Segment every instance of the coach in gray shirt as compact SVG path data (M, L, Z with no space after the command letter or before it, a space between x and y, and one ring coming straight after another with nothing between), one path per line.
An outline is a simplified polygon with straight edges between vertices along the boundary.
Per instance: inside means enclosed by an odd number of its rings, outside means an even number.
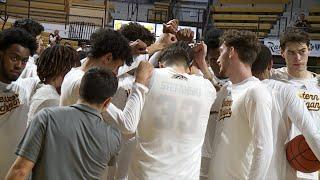
M47 108L39 112L32 121L18 147L16 153L18 157L8 173L7 179L24 179L32 172L31 179L39 180L50 179L54 180L99 179L108 162L118 152L120 144L120 132L104 122L100 114L102 110L107 107L116 91L118 86L118 80L112 72L99 68L92 68L86 72L82 79L80 87L80 99L77 104L67 107L63 107Z

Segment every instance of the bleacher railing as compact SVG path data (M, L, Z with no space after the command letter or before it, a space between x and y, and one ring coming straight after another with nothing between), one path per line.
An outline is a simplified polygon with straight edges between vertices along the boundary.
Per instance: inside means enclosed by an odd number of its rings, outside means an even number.
M103 27L103 18L101 17L80 16L76 15L69 15L69 23L68 21L69 29L68 37L69 39L84 40L88 40L90 39L90 35L97 29Z

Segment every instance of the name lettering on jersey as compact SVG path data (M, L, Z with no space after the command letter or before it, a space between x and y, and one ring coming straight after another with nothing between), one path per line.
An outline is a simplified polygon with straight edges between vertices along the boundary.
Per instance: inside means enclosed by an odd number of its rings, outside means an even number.
M300 92L299 91L298 96L303 99L309 111L319 111L320 109L320 94L318 94L302 91L304 92Z
M161 82L160 87L161 90L170 91L168 92L177 93L182 95L193 96L201 96L201 89L198 87L185 86L185 85L176 84L168 82Z
M219 121L220 121L226 118L231 117L232 113L231 107L232 105L233 100L228 96L229 97L226 97L222 103L222 105L219 111Z
M0 115L2 115L20 106L19 94L18 96L18 94L13 94L15 95L5 96L0 97Z

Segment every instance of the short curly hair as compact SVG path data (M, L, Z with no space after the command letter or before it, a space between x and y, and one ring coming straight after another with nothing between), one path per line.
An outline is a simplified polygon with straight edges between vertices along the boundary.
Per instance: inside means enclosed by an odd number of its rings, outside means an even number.
M10 28L5 30L0 33L0 50L3 51L4 51L14 44L18 44L24 47L25 48L29 49L31 57L34 54L37 48L37 45L35 37L31 36L32 35L25 30L21 28Z
M218 29L214 28L211 28L206 31L203 39L205 43L206 44L208 49L215 49L219 48L220 44L220 40L219 39L222 35L223 34L223 30Z
M286 43L290 42L305 43L308 47L310 44L310 38L308 34L308 33L303 30L299 28L293 27L294 28L289 28L281 35L280 40L280 46L283 51L286 47Z
M44 51L36 62L37 68L37 73L39 77L40 81L46 84L50 79L55 78L61 75L65 74L71 70L71 68L76 66L80 64L80 59L76 50L69 46L57 45L53 46L45 49Z
M38 22L31 19L19 19L21 20L16 20L13 25L13 27L17 27L22 28L26 30L28 32L33 36L35 37L39 35L44 31L44 27L39 23Z
M236 51L241 61L244 63L251 65L255 62L257 55L260 51L260 44L259 40L257 36L254 32L249 31L229 30L227 32L226 30L220 39L220 43L223 44L224 42L227 47L233 47Z
M95 58L99 58L103 56L108 53L111 53L113 59L120 59L124 60L127 65L131 65L132 61L131 50L129 45L129 41L122 35L118 32L114 30L110 29L106 29L100 28L93 33L90 38L90 42L91 46L88 56L91 57Z
M149 46L155 42L155 36L146 28L140 24L135 22L131 22L128 24L126 24L122 26L119 30L120 33L130 41L134 41L138 39L142 40L145 43Z
M176 64L178 62L182 62L184 63L186 68L190 66L192 63L192 62L194 55L192 48L188 45L188 42L184 41L179 41L175 43L174 43L164 50L160 56L159 61L161 62L165 62L170 65L172 64Z

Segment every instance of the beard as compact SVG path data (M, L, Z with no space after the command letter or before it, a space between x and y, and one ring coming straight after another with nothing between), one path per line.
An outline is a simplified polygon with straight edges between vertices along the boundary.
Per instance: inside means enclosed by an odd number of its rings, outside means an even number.
M17 76L12 74L11 76L10 72L9 74L5 68L4 64L2 60L0 60L0 76L1 76L4 81L5 79L5 83L11 83L12 81L16 81L19 77L21 73Z

